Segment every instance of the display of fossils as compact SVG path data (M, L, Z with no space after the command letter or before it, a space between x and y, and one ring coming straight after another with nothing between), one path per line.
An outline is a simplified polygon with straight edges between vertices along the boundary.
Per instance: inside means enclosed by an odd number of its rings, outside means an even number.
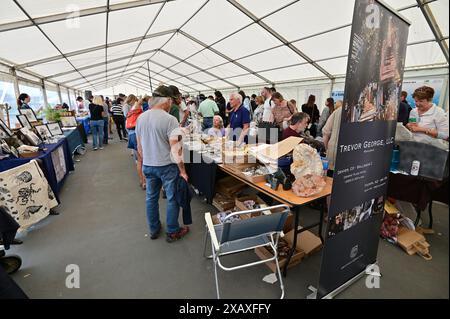
M326 183L323 177L318 175L307 174L302 176L295 181L292 186L292 190L297 196L304 197L309 197L319 193L323 190L326 185Z
M293 153L293 162L290 167L291 173L295 176L296 180L305 175L311 174L314 175L321 175L323 170L323 165L320 157L316 150L310 146L305 144L299 144L295 146Z
M243 169L242 172L244 175L249 176L255 176L266 175L270 173L268 169L264 166L260 165L260 166L251 167Z

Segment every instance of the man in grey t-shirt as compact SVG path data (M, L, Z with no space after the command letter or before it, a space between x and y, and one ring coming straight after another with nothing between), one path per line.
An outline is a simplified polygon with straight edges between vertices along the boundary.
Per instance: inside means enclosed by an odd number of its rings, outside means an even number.
M147 219L150 227L151 239L156 239L161 231L161 223L159 217L159 196L162 185L167 195L167 213L166 217L167 231L167 241L171 242L181 238L188 233L189 227L180 227L178 222L179 210L179 206L176 199L176 186L179 175L187 181L188 179L182 159L180 140L181 133L177 119L168 113L172 104L172 92L167 86L160 86L153 93L152 106L150 110L144 113L138 118L136 126L136 134L138 149L142 162L143 172L146 178L146 205Z

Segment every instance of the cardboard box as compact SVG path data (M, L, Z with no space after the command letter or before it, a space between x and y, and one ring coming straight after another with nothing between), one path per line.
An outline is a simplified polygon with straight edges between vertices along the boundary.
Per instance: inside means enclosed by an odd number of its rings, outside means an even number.
M263 200L256 195L247 195L249 196L244 196L236 198L235 201L235 205L237 210L240 211L248 210L248 208L244 205L244 201L248 200L252 200L254 201L261 206L264 205L268 206L267 205ZM289 211L283 230L284 233L286 233L293 229L294 221L294 215L290 212ZM253 217L258 216L262 213L254 213L250 214L243 214L241 215L241 219L247 219ZM278 209L267 210L268 212L273 213L278 213L284 211L284 208L276 208Z
M267 205L263 200L256 195L247 195L249 196L244 196L236 198L235 201L235 205L238 210L238 211L242 211L249 210L244 204L245 201L249 200L253 200L256 204L263 205ZM258 216L261 214L259 213L255 213L251 214L245 214L241 215L241 218L245 219L250 218L254 216Z
M428 243L423 235L413 230L411 230L405 227L399 227L398 235L397 240L398 245L406 251L409 255L413 255L417 253L424 257L426 259L431 259L431 254L430 256L429 250L430 244Z
M215 193L217 194L214 196L212 204L215 207L220 211L226 211L234 208L235 206L235 198L229 197L219 193Z
M41 154L38 150L37 152L32 152L20 153L19 156L21 158L31 158L39 156Z
M322 243L319 237L309 231L304 231L304 232L297 234L297 247L303 251L306 255L310 255L318 251L322 248ZM290 246L293 246L294 236L294 230L292 230L286 233L284 238Z
M231 176L227 176L217 181L215 186L216 190L216 192L226 196L228 197L232 197L233 198L238 193L246 187L246 184Z
M301 249L297 249L292 256L288 266L288 269L300 263L305 256L305 254ZM258 247L254 249L256 254L261 260L273 257L273 255L271 251L270 251L265 247ZM268 268L272 270L272 272L276 272L276 264L274 260L265 263ZM283 269L287 261L287 257L278 257L279 265L281 270Z
M277 164L278 159L283 156L293 151L294 147L300 143L304 139L297 137L290 137L278 143L270 145L260 145L254 148L250 149L250 154L254 154L257 159L263 163L268 164Z
M237 175L250 181L254 183L262 182L266 181L266 178L268 174L252 176L249 176L243 173L245 169L257 167L262 165L258 163L242 163L240 164L228 164L227 166Z

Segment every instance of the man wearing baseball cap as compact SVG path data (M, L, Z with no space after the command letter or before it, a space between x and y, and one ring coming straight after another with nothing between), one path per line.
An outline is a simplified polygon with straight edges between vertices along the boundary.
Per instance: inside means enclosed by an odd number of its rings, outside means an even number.
M169 112L172 115L176 118L180 124L181 127L183 127L189 115L189 111L185 103L183 102L181 93L177 87L171 84L168 88L172 91L172 95L171 96L173 100L173 103Z
M187 180L188 179L182 159L179 152L179 148L176 147L180 140L181 133L177 119L168 113L173 102L173 92L169 87L161 85L152 93L151 109L145 112L138 118L136 126L136 134L139 156L142 161L143 172L146 178L146 208L147 218L150 230L151 239L157 239L162 229L159 214L159 198L161 187L164 187L167 198L166 231L167 235L166 240L172 242L182 238L189 232L188 226L180 227L178 222L179 210L179 206L176 199L176 183L179 176ZM174 153L178 150L177 154Z

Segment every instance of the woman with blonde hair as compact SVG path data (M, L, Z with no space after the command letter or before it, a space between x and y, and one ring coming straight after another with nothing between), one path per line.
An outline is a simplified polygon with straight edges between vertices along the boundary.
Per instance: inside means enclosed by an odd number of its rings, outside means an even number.
M125 118L126 118L128 113L138 100L138 99L135 95L131 94L125 99L125 102L122 108Z
M89 104L90 118L90 125L92 133L93 139L93 149L95 152L98 148L103 149L104 125L104 119L103 99L99 96L94 96L92 103Z
M253 120L255 121L257 125L261 122L263 121L264 105L264 98L261 96L257 96L255 99L256 107L253 113Z

